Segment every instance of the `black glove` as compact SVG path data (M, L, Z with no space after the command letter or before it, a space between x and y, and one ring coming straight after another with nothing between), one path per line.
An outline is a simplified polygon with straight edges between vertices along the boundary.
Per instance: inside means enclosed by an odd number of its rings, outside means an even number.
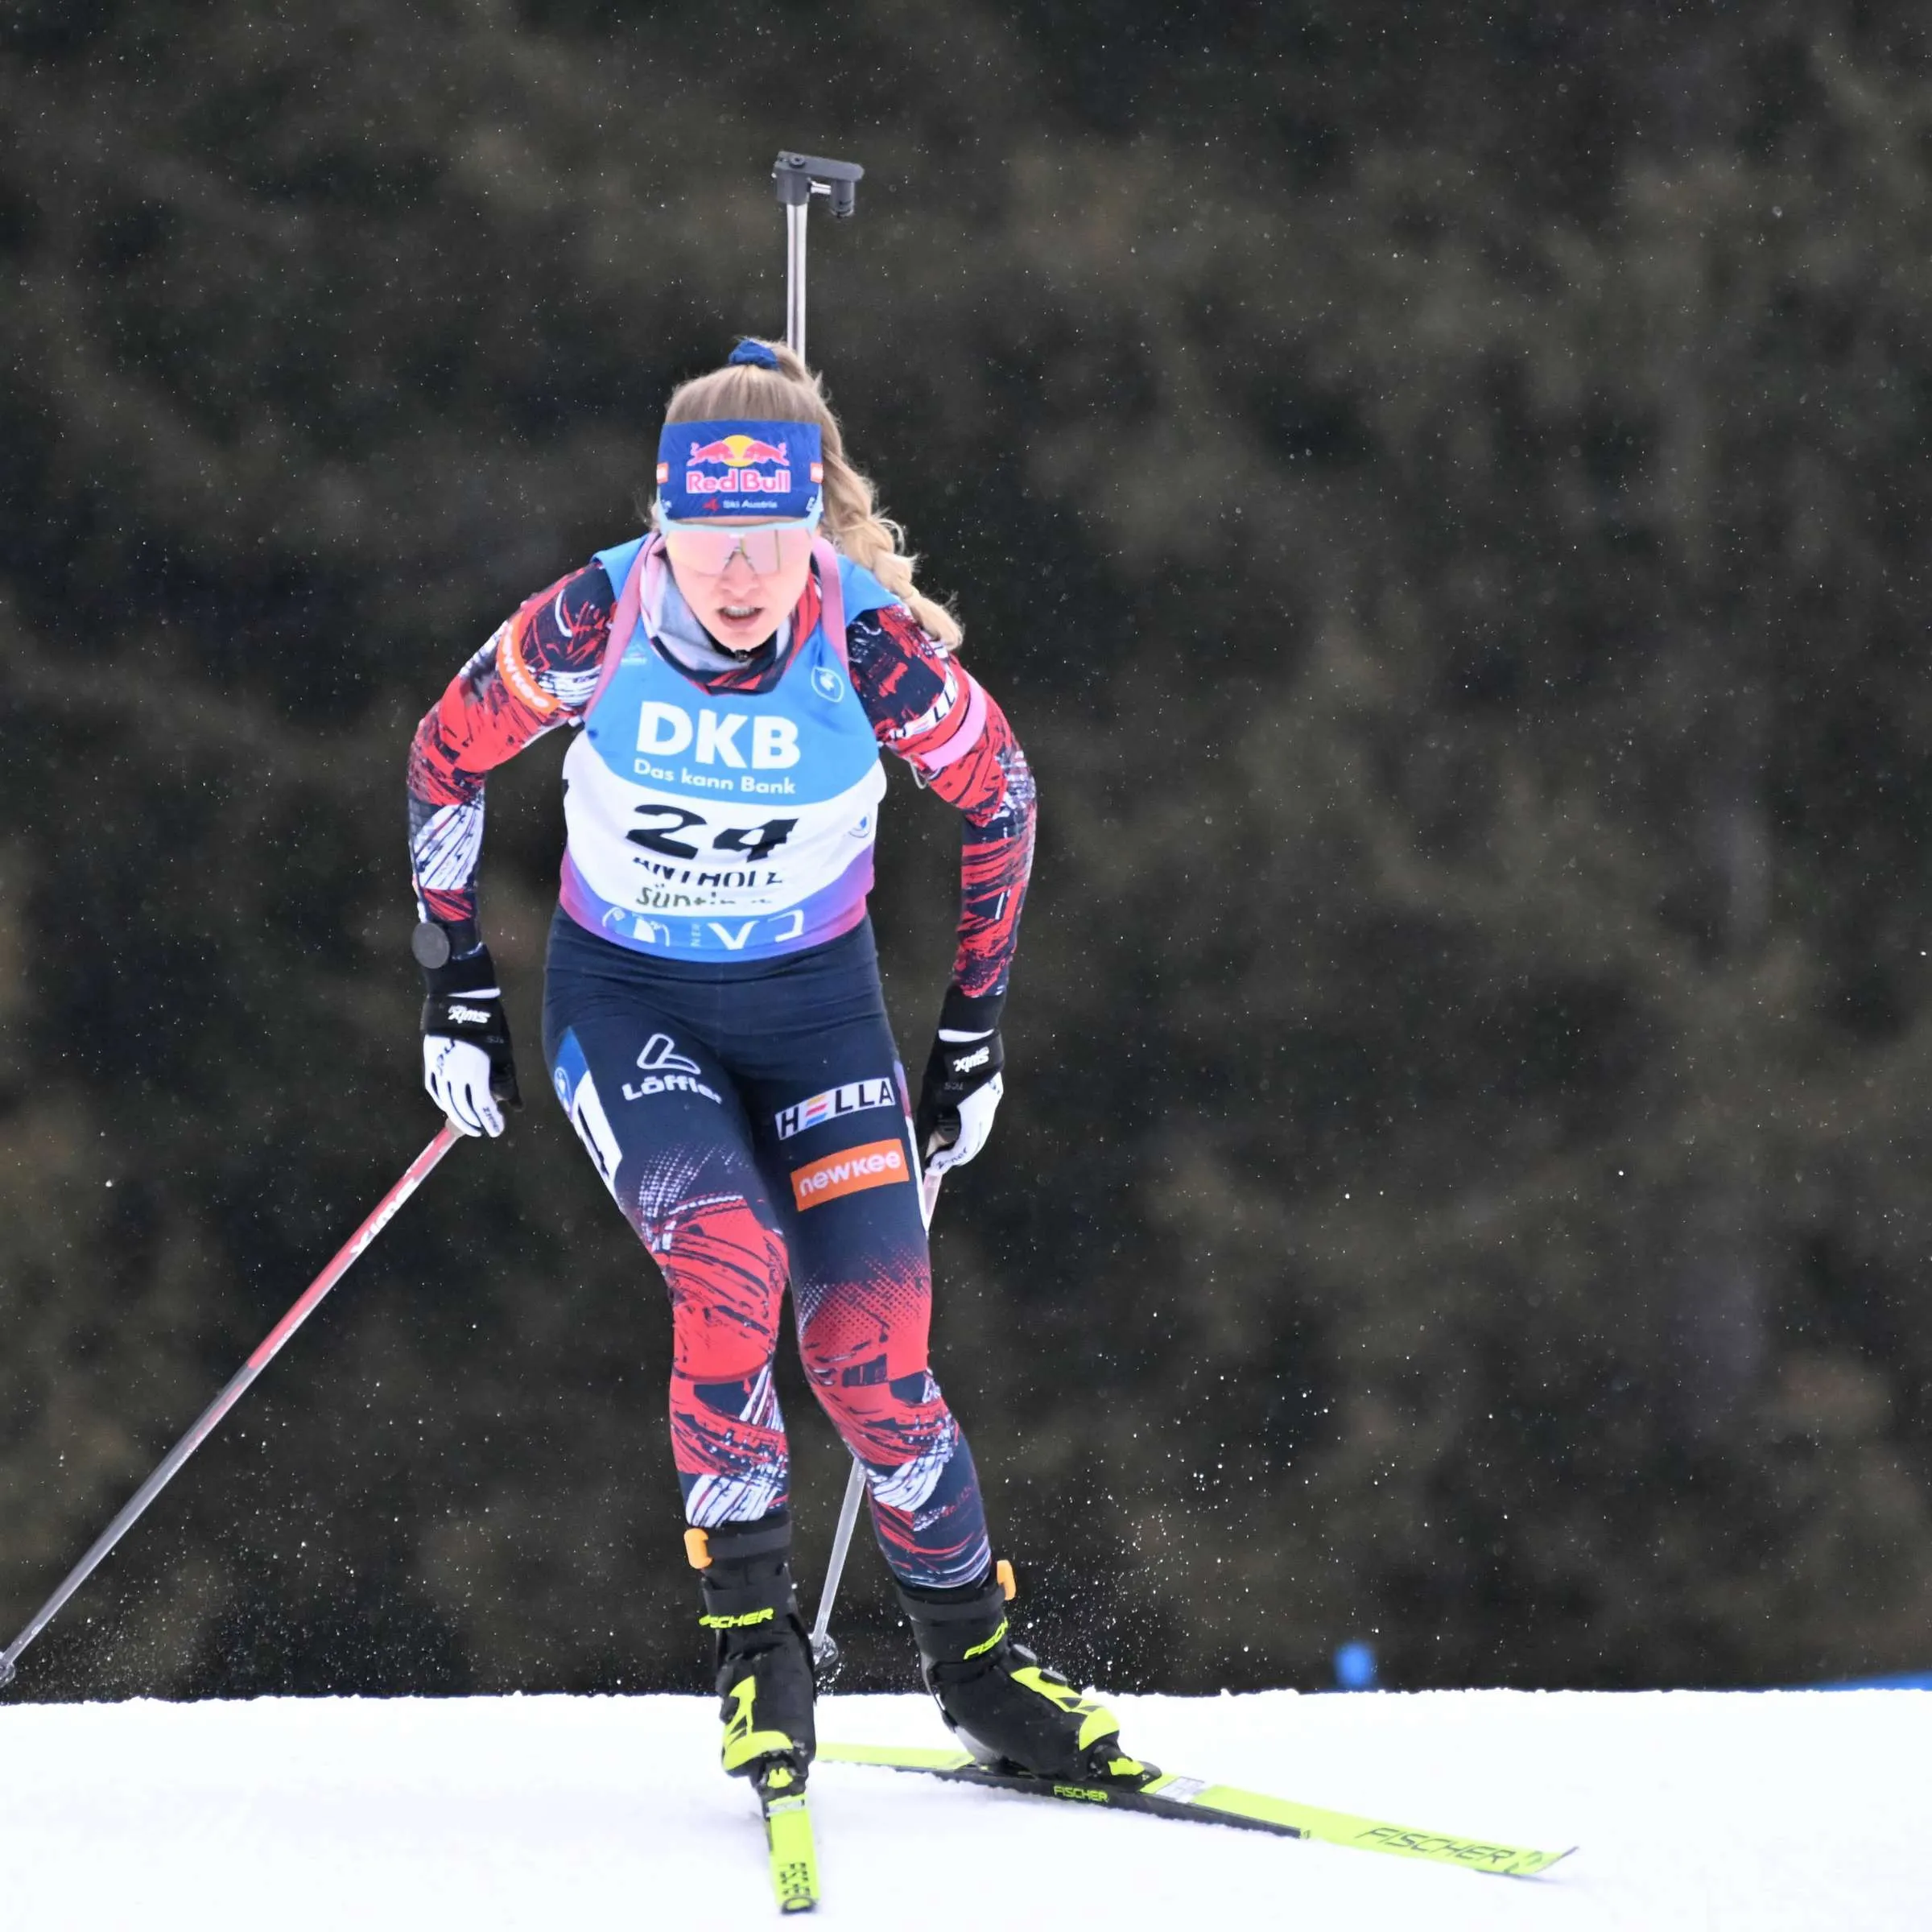
M915 1136L927 1171L936 1174L971 1161L985 1144L1003 1089L1003 1047L997 1025L1003 996L992 995L973 1000L955 987L947 990L935 1042L926 1066L914 1121Z
M488 948L475 939L473 926L445 927L427 920L417 927L411 949L423 972L427 994L421 1018L425 1084L431 1096L458 1129L469 1135L501 1135L504 1124L497 1104L522 1107L506 1018L495 970Z

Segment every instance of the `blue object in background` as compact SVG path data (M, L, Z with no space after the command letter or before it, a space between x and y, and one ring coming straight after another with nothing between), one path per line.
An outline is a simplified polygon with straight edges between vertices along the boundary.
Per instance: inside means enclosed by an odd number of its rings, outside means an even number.
M1366 1642L1354 1640L1340 1646L1334 1654L1334 1669L1337 1687L1344 1690L1364 1690L1374 1688L1377 1678L1377 1662L1373 1648Z

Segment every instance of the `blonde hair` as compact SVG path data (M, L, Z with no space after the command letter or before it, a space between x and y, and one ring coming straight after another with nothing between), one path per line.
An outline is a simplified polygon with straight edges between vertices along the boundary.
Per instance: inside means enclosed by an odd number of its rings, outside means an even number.
M872 483L847 460L837 420L825 399L819 379L786 344L765 341L779 365L775 369L752 364L729 364L681 384L671 395L665 415L667 423L733 419L814 423L820 430L824 471L823 530L839 551L869 571L907 605L924 630L949 647L958 646L964 634L957 620L945 605L920 593L913 580L914 557L900 551L905 532L877 512Z

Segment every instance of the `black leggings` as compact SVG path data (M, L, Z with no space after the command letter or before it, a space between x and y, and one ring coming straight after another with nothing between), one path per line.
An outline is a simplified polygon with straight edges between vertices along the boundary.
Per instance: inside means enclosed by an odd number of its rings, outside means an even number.
M818 1399L867 1474L875 1533L894 1575L917 1588L976 1582L990 1566L984 1513L970 1451L927 1366L931 1274L902 1078L885 1010L869 923L812 950L766 961L718 964L661 960L602 940L559 912L551 931L543 1040L553 1087L626 1218L658 1263L670 1292L675 1324L671 1428L688 1521L704 1525L753 1520L787 1503L788 1453L771 1374L785 1286L792 1286L801 1356Z

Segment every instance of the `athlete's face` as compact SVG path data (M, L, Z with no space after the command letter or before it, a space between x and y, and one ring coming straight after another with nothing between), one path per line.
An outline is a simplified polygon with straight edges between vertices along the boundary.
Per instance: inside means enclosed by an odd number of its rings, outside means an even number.
M689 556L681 560L674 542L667 545L667 560L681 594L711 636L728 650L749 652L770 637L803 596L810 569L810 543L746 542L735 547L721 571L701 569ZM723 528L769 529L773 520L753 518L706 519L708 533Z

